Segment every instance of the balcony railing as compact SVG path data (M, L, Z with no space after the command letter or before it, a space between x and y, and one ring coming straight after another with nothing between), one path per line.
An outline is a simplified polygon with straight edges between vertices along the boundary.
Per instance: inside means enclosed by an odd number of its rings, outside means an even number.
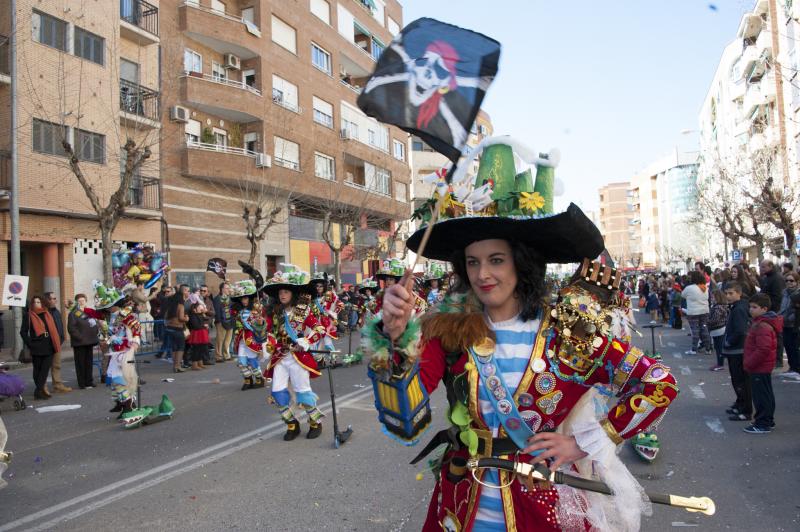
M209 82L223 85L236 88L241 90L245 90L259 96L262 95L261 91L241 81L233 80L215 75L210 75L197 72L186 72L183 77L188 77L200 79Z
M4 35L0 35L0 74L10 75L10 45L9 38Z
M257 37L261 37L261 32L259 27L253 23L241 17L234 16L213 8L201 5L197 1L185 0L182 5L207 13L232 21L242 23L247 31Z
M159 179L150 177L138 176L133 176L129 190L129 207L133 208L151 210L161 210L162 206L161 201L161 184Z
M143 0L120 0L120 18L125 21L146 31L156 36L159 36L159 26L158 7L155 6Z
M300 166L298 162L286 159L281 158L276 156L274 159L275 164L293 170L298 171L300 170Z
M159 93L155 91L124 79L120 79L120 107L121 111L155 121L159 121Z
M187 148L231 154L256 158L258 153L246 149L214 144L191 141L186 141Z
M361 93L363 89L359 87L356 87L352 85L344 78L340 80L342 84L357 94L361 94Z

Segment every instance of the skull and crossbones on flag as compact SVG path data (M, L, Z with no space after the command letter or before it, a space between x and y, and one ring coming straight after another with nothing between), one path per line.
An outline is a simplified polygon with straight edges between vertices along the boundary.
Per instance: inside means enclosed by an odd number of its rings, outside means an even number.
M434 149L454 161L458 160L487 89L497 72L500 50L499 43L483 35L424 17L406 26L380 57L374 73L366 83L358 102L359 107L367 114L383 122L393 124L421 138Z

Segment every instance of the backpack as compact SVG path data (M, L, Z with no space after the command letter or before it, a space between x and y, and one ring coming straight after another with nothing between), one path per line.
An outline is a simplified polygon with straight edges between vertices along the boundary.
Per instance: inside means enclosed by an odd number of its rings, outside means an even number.
M725 327L730 310L728 305L714 303L711 307L708 322L708 330L714 330Z

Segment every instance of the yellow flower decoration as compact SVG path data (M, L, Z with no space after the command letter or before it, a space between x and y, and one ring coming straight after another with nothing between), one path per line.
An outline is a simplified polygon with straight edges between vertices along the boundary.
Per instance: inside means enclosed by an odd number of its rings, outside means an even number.
M543 208L545 204L545 200L539 192L527 193L529 192L521 192L519 199L519 206L521 210L525 210L535 212Z

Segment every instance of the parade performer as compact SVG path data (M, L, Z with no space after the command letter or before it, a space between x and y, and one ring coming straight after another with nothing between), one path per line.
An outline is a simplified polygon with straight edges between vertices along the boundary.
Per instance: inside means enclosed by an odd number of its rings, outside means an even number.
M364 280L358 287L359 296L358 309L358 326L361 327L368 321L379 314L379 303L375 296L379 288L378 284L373 278L369 277Z
M112 388L112 395L115 405L109 412L120 412L119 416L132 411L136 398L138 379L134 358L140 344L141 327L126 297L115 287L107 287L95 279L93 283L95 290L95 310L86 309L88 315L91 310L91 317L105 321L101 328L101 346L108 347L105 356L110 357L106 374Z
M362 345L371 358L370 365L379 417L387 433L408 444L416 443L432 418L427 396L443 381L447 392L451 428L437 434L415 462L441 444L447 444L423 530L639 530L641 514L650 511L643 490L616 455L617 444L658 423L679 391L668 368L612 335L613 294L619 283L620 273L584 257L596 257L603 249L602 235L578 207L571 203L565 212L553 214L554 154L529 158L530 151L508 137L484 139L468 156L469 162L482 152L474 190L489 184L491 200L479 208L448 197L448 212L434 226L422 255L433 260L451 260L457 283L442 303L421 318L413 316L414 297L406 288L406 279L385 291L382 314L362 330ZM502 470L482 468L466 472L467 458L493 457L528 463L545 461L553 471L563 467L584 477L603 480L615 495L602 495L562 485L534 484ZM545 264L582 262L582 266L552 306L546 299ZM620 399L605 415L595 416L595 398L611 393ZM406 245L417 253L424 228L413 234ZM535 183L529 169L516 167L518 160L537 165Z
M274 347L274 340L271 336L271 322L261 303L257 298L257 289L253 280L249 279L231 284L231 298L233 302L232 314L235 318L234 349L237 356L237 363L243 378L242 390L259 387L264 387L265 384L261 369L261 361L268 358Z
M325 329L327 333L318 343L314 345L314 349L321 350L333 350L334 346L333 341L338 339L338 318L339 314L344 308L344 304L330 287L327 278L326 274L315 273L312 279L312 284L314 288L313 309L315 316Z
M272 382L270 402L276 406L288 428L283 440L290 441L300 435L300 424L291 408L288 386L291 382L298 406L306 412L310 427L306 437L312 439L321 435L323 414L317 407L317 396L312 390L309 380L320 375L315 357L307 351L325 336L325 329L311 310L310 275L291 264L281 264L283 271L277 271L266 283L263 288L266 293L279 300L272 312L272 333L276 341L275 351L269 362L266 373Z
M446 275L444 268L439 263L429 263L424 276L424 280L427 291L425 298L428 308L442 301L446 293L446 289L442 285Z
M383 281L383 288L376 295L376 313L380 311L382 307L383 295L386 289L395 284L403 277L405 270L405 266L401 260L396 258L383 261L381 267L374 277L378 281ZM427 303L415 290L415 314L423 314L427 309Z

